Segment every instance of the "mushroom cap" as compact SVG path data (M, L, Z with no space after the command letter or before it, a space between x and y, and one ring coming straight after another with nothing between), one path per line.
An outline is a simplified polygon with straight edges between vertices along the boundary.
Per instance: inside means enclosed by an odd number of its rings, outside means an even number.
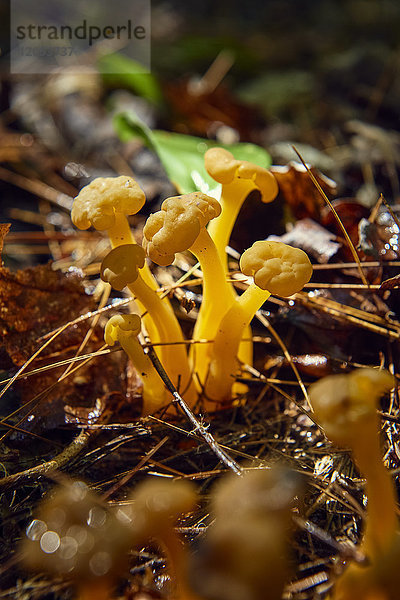
M369 368L362 368L346 374L327 376L312 384L309 389L309 396L317 420L324 430L331 441L340 446L352 447L354 439L365 437L370 430L371 426L376 427L376 418L377 402L382 395L393 387L394 383L393 376L386 371Z
M124 215L132 215L137 213L143 206L145 202L145 194L133 178L125 176L118 176L120 177L97 178L88 185L83 188L75 199L72 207L71 216L74 225L80 229L85 230L91 226L100 231L110 229L115 223L115 214L120 213Z
M272 173L266 169L256 164L245 161L237 160L228 150L221 148L210 148L205 154L205 167L208 173L218 182L222 184L227 184L231 183L236 179L242 179L253 180L256 189L260 190L261 198L264 203L268 203L274 200L277 195L279 190L277 181Z
M217 200L200 192L194 192L187 194L168 198L161 204L161 210L149 216L143 230L143 245L149 257L156 263L162 266L170 265L174 261L176 252L182 252L190 248L196 240L202 228L205 228L209 221L221 214L221 206Z
M301 290L312 276L312 266L306 253L299 249L280 242L270 241L257 241L241 255L240 266L242 272L246 275L254 277L254 281L257 286L264 290L268 290L271 294L287 297Z
M129 522L135 543L141 543L150 537L156 537L167 529L173 527L174 523L182 513L186 513L192 510L197 497L194 485L190 482L185 480L175 481L169 479L155 478L148 478L137 486L130 499L132 503L120 508L117 515L122 521Z
M256 518L261 515L272 514L279 515L288 514L293 502L294 496L301 492L302 483L301 479L297 473L285 468L275 466L269 469L255 469L244 473L241 477L233 476L226 476L217 483L213 491L212 504L212 510L217 519L225 519L229 513L229 518L240 518L244 514Z
M135 314L123 314L115 315L108 320L104 332L104 338L107 345L112 346L120 340L121 336L128 337L136 337L139 333L141 329L141 319L139 315Z
M139 269L143 267L145 263L145 252L143 248L136 244L126 244L113 248L102 261L100 274L102 280L108 283L116 290L121 291L127 285L136 281L139 274Z
M126 562L122 559L129 547L129 531L97 496L81 481L73 481L67 485L57 488L53 494L42 502L34 519L28 525L23 543L24 557L28 567L34 570L51 573L56 575L67 574L77 579L88 580L109 576L121 570Z

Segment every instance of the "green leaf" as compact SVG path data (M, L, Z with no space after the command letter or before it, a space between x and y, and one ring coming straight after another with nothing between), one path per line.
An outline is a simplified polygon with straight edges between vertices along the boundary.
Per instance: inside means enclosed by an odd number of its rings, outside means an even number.
M122 86L131 90L137 95L146 99L152 104L159 105L163 103L163 95L159 84L156 78L143 67L140 63L121 54L117 53L102 55L96 64L103 77L104 82L110 86Z
M217 197L219 193L219 185L208 174L204 166L204 154L209 148L217 146L226 148L239 160L246 160L267 168L271 164L270 155L262 148L252 143L239 143L231 145L225 145L202 138L181 134L150 129L132 113L120 113L114 117L114 125L119 136L122 141L127 141L133 137L138 137L144 142L146 146L157 153L170 179L180 193L188 193L198 190Z

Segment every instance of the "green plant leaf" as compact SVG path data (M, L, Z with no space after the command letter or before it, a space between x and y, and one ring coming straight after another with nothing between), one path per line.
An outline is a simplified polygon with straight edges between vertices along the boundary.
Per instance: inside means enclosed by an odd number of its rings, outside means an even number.
M131 90L137 95L146 99L152 104L159 105L163 103L163 97L161 88L156 78L143 67L140 63L121 54L117 53L112 53L101 56L98 60L97 65L98 69L102 76L105 83L110 86L122 86Z
M165 169L168 176L177 189L179 193L188 193L198 190L219 197L219 186L208 174L204 166L204 154L209 148L217 146L226 148L239 160L246 160L267 168L271 163L270 157L266 150L254 144L248 143L239 143L231 145L225 145L198 137L158 130L151 130L133 114L127 112L118 114L114 118L114 126L121 140L126 141L135 137L142 139L146 146L157 153Z

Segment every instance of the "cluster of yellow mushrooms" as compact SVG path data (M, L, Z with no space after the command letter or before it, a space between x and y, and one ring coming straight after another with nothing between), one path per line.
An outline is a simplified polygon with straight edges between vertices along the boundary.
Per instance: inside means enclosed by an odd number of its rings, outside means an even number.
M244 252L239 262L242 273L250 278L248 288L239 296L229 280L226 248L241 205L251 190L258 189L264 202L271 202L277 194L277 182L268 170L234 158L228 151L216 148L205 154L206 171L222 186L220 201L198 192L165 199L160 210L149 217L143 230L143 246L137 245L126 218L140 210L145 202L143 191L131 177L97 179L81 191L74 203L71 220L82 230L92 226L108 233L112 248L101 265L101 278L119 291L127 286L144 318L136 314L114 315L105 327L105 341L111 346L119 342L132 361L143 380L143 414L149 414L168 403L163 383L137 337L143 328L156 349L166 372L192 407L201 393L205 407L210 410L232 399L232 388L241 363L252 364L252 346L242 340L249 338L250 321L270 295L289 296L300 291L313 272L306 253L279 242L260 241ZM67 486L42 503L38 514L26 531L25 553L32 568L76 577L82 599L108 599L113 581L125 568L128 549L146 542L150 538L158 540L168 556L173 585L169 597L178 600L260 600L280 600L290 574L290 554L291 508L300 491L292 473L282 469L245 469L241 476L231 475L221 481L210 504L214 521L202 538L197 555L186 552L173 527L180 515L191 511L196 503L195 489L187 482L164 479L144 481L123 506L111 509L79 481ZM379 398L394 387L394 378L386 371L364 367L349 374L329 376L309 386L309 394L316 421L333 444L351 452L366 483L368 502L366 525L361 548L367 559L361 564L350 564L337 581L329 596L330 600L399 600L400 576L397 566L400 555L396 494L393 482L382 462L377 411ZM146 256L160 266L171 265L177 253L189 250L199 262L203 276L203 294L189 352L180 325L168 299L159 295L158 286L146 262Z
M307 255L299 249L277 242L260 241L244 252L240 262L241 271L254 280L242 295L238 296L229 278L226 250L234 224L242 204L251 191L258 190L263 202L270 202L277 196L278 188L275 178L268 170L249 162L236 160L228 150L214 148L207 151L205 161L207 171L222 187L220 200L199 192L168 198L162 204L160 210L150 215L144 227L142 247L136 243L128 223L128 217L138 212L145 202L144 194L136 182L130 177L98 178L83 189L74 201L72 219L77 228L86 229L92 226L98 230L107 231L112 248L101 265L101 278L118 290L128 287L143 315L143 326L150 340L155 346L163 367L188 404L194 406L201 391L204 407L211 410L231 400L232 387L241 362L252 366L252 344L241 340L251 340L250 321L271 293L289 297L301 290L311 277L312 267ZM193 332L193 343L189 352L179 323L168 299L160 297L157 284L146 262L146 256L161 267L172 264L177 253L190 251L199 262L203 276L202 300ZM105 329L106 342L111 345L118 341L138 368L143 380L143 414L148 414L167 404L168 400L159 378L136 338L142 327L137 316L114 316Z

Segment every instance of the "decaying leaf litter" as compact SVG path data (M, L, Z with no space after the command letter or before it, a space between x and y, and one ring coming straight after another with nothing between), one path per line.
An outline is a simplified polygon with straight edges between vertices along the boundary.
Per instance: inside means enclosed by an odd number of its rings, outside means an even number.
M301 162L274 168L281 190L278 207L259 207L255 199L249 198L233 237L230 269L239 289L237 254L260 236L255 225L273 219L266 232L305 249L315 262L313 281L294 299L271 298L252 325L257 353L249 393L239 404L211 415L202 414L201 407L185 415L177 406L174 419L161 414L140 419L140 380L120 350L105 349L102 330L106 318L131 300L108 292L97 276L108 245L97 232L78 232L72 228L67 210L78 188L89 178L104 171L138 173L149 199L149 213L173 189L160 164L131 132L132 120L121 119L128 141L122 146L111 127L107 129L108 151L78 148L79 161L67 160L66 148L54 156L31 132L17 136L3 124L2 137L6 141L1 176L14 195L27 191L39 198L37 209L28 202L11 207L3 217L26 223L24 230L4 232L3 257L12 268L3 267L0 275L3 382L2 437L4 478L0 482L3 495L2 577L3 597L44 597L51 593L68 598L69 582L52 581L20 571L19 539L40 497L65 474L84 479L112 503L123 502L128 490L149 473L196 480L204 499L197 511L179 525L182 533L194 544L210 521L205 503L213 483L225 471L241 465L266 466L282 461L305 476L308 488L299 513L293 516L295 531L294 576L285 593L286 598L310 598L326 591L344 559L358 551L351 545L359 540L364 512L363 483L347 453L333 448L307 414L307 384L326 374L344 372L355 365L383 366L397 374L399 324L396 283L399 267L398 245L397 174L389 166L398 164L398 138L391 132L357 122L349 123L354 149L336 170L342 180L355 170L366 172L365 152L373 140L375 155L371 164L392 175L384 179L385 196L380 196L379 178L375 184L374 201L370 207L361 202L361 186L354 186L352 198L341 198L333 183L313 168L314 181ZM199 301L198 274L189 258L183 255L169 271L155 269L188 333L193 325L193 305ZM168 588L163 559L154 547L131 555L131 575L119 583L122 597L134 597L141 589L157 596ZM398 399L395 393L382 408L385 461L395 477L399 464L397 447ZM73 111L84 101L96 116L104 111L101 103L81 94ZM321 185L336 212L336 218L316 184ZM131 224L140 231L144 218L138 217ZM182 185L193 185L186 172ZM53 265L35 264L50 257ZM282 228L282 214L291 227ZM302 158L304 150L295 144Z

